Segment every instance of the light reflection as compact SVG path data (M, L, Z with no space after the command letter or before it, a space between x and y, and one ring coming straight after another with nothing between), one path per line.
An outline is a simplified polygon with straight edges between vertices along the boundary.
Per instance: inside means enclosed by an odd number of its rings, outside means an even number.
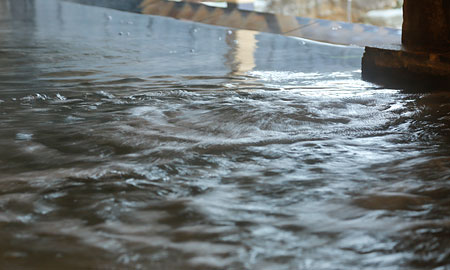
M238 30L236 33L236 41L238 42L235 55L236 59L239 63L238 73L244 74L248 71L252 70L256 66L254 57L255 51L257 48L257 42L256 38L257 32L251 31Z

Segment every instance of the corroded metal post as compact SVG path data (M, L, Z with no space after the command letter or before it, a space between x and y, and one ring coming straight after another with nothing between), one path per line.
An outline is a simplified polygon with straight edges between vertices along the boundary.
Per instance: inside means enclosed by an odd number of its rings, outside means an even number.
M403 15L404 20L403 24L402 43L407 49L418 50L445 51L450 49L450 0L404 0Z
M388 44L378 47L366 47L362 62L362 79L377 83L388 87L427 91L439 89L450 91L450 0L404 0L403 13L404 19L402 33L402 44Z

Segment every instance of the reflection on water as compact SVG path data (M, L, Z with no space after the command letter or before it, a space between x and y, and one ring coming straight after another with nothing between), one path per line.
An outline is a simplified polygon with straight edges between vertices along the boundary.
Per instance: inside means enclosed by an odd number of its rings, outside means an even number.
M362 49L330 46L285 37L228 29L51 1L0 0L0 263L6 270L27 267L38 269L68 268L148 269L447 269L450 262L450 185L450 95L446 93L409 94L376 87L361 81L359 68Z
M234 62L238 66L231 70L233 73L237 73L244 74L249 71L255 68L255 57L254 55L257 48L257 41L256 36L257 32L250 31L237 30L233 33L230 29L229 36L227 39L227 44L229 44L231 49L228 53L231 64Z

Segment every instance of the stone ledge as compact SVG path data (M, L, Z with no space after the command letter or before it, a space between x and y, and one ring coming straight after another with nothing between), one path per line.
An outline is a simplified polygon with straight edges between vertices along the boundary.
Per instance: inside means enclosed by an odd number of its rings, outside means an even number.
M402 89L418 91L446 90L450 91L450 52L446 53L418 52L405 50L401 45L381 48L371 47L366 47L362 62L362 79L368 81L390 88Z

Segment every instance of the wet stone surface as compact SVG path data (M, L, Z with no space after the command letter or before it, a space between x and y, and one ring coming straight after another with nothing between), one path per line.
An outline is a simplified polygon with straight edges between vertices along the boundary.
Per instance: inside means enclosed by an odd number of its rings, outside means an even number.
M0 268L68 269L448 269L450 261L450 196L450 97L448 92L412 94L390 89L382 89L360 80L360 64L363 49L332 46L286 37L203 25L48 0L0 0Z

